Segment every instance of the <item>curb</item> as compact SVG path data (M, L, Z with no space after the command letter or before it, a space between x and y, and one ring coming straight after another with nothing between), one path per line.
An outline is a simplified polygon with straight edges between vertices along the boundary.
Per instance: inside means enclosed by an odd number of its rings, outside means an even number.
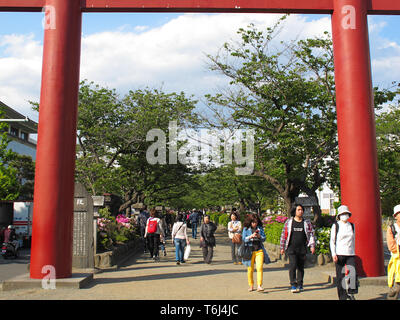
M379 277L360 277L359 280L360 286L364 285L367 286L371 285L374 286L380 286L387 287L387 276L381 276ZM324 277L325 281L332 284L336 284L336 272L330 271L321 271L323 277Z

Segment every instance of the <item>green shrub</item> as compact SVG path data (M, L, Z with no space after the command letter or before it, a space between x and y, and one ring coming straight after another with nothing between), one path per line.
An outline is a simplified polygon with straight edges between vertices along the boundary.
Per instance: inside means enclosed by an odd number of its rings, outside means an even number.
M266 225L264 229L264 230L266 237L266 242L278 245L280 244L280 239L281 235L284 225L284 223L279 223L275 222L277 223L271 223Z
M317 255L322 254L330 254L330 236L331 228L327 227L323 227L315 230L316 244L316 250L315 254Z

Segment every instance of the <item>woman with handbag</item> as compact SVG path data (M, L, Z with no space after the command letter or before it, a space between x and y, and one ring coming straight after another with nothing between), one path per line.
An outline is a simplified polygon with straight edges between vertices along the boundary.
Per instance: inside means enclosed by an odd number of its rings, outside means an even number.
M243 264L247 266L248 281L249 287L249 292L254 291L254 281L253 277L254 269L254 263L256 263L257 277L257 292L265 292L262 286L263 282L263 262L269 262L264 259L269 259L264 247L263 243L266 239L264 231L262 227L262 223L258 216L254 214L250 214L252 215L248 215L244 223L244 228L242 234L243 245L251 247L252 254L250 260L243 259Z
M184 220L184 215L180 212L177 216L177 222L174 223L172 230L172 242L175 246L176 256L176 264L180 266L180 263L184 263L184 256L185 246L190 244L187 234L187 228L186 223L182 220Z
M231 220L228 224L228 235L232 242L231 243L231 249L232 261L234 265L240 264L241 266L242 262L239 260L238 253L238 249L242 241L241 235L242 231L242 227L241 222L238 215L236 211L231 212Z

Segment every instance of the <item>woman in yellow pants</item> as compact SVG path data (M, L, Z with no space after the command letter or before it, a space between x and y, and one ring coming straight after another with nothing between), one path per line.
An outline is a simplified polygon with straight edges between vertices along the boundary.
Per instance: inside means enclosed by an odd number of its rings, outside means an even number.
M262 286L263 282L263 264L267 255L263 243L266 239L264 231L262 227L262 223L257 215L253 214L248 216L245 221L242 236L244 243L252 248L252 253L251 260L243 260L243 264L247 266L247 273L248 277L249 291L254 291L254 281L253 277L254 271L254 264L256 264L257 276L257 292L265 292Z

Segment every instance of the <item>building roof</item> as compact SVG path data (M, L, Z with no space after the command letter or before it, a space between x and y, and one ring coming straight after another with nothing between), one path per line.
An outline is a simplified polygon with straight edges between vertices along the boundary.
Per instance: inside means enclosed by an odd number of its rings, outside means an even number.
M4 118L9 119L25 119L28 121L22 122L15 122L16 125L22 130L28 133L35 134L37 133L37 129L38 125L35 121L31 120L5 104L4 103L0 101L0 109L5 112L4 117ZM11 124L12 122L8 123Z

